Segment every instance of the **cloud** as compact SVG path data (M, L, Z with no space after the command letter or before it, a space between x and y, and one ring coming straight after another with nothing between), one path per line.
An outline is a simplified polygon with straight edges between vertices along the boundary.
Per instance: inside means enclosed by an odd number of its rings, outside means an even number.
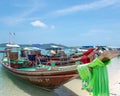
M63 15L65 14L72 13L77 11L90 10L100 8L104 8L105 7L114 5L120 3L120 1L118 0L98 0L100 1L96 1L88 4L81 5L77 5L73 6L63 9L57 10L55 13Z
M46 24L38 20L37 20L33 22L31 22L32 27L33 26L34 26L42 28L46 28L48 26Z
M30 23L32 26L43 28L55 29L55 25L48 25L44 23L39 20L37 20Z

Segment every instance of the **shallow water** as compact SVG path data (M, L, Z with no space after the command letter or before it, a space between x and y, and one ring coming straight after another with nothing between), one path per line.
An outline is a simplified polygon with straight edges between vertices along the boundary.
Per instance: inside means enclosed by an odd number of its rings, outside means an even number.
M5 72L1 65L0 63L0 96L79 96L77 95L69 89L64 86L62 86L52 91L48 91L44 90L39 87L32 84L19 79ZM120 57L118 57L113 59L112 58L111 65L110 63L108 70L109 68L109 75L111 76L115 74L112 74L116 72L116 70L120 69ZM112 69L114 65L114 70L112 70ZM1 55L0 53L0 59L1 57L2 53Z

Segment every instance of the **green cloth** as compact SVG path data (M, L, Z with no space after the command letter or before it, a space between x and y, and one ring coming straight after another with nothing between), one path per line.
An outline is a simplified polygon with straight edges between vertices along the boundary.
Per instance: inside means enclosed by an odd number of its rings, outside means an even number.
M105 62L104 63L97 58L94 60L94 61L87 65L88 64L84 65L78 65L77 69L80 76L82 80L83 84L83 89L89 90L88 91L93 93L93 96L109 96L109 87L108 74L106 65L110 64L110 60Z

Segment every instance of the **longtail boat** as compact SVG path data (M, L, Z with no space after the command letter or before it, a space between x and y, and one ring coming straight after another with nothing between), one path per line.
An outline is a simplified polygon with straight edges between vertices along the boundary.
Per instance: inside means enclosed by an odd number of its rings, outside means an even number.
M34 84L41 87L41 88L48 89L54 89L64 84L77 77L78 77L78 73L76 69L77 67L77 65L63 66L59 67L55 66L46 65L33 63L33 61L26 60L22 60L19 56L19 52L12 51L14 50L11 50L15 48L9 47L11 48L7 48L4 55L3 56L2 61L2 65L5 70L6 68L6 72L8 72L12 74L13 75L25 80ZM18 51L18 47L17 50Z

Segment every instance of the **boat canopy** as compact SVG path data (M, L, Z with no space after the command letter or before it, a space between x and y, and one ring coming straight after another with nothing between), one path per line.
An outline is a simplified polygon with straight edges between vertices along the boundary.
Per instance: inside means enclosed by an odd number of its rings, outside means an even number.
M43 50L41 48L35 47L25 47L24 50Z
M16 47L16 48L21 46L17 45L19 44L11 43L6 44L7 47Z

